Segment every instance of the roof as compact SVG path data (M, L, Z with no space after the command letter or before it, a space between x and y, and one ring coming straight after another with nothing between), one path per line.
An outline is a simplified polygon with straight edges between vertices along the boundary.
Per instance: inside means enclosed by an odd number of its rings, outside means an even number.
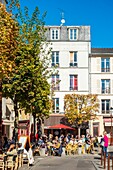
M113 48L91 48L91 53L113 53Z

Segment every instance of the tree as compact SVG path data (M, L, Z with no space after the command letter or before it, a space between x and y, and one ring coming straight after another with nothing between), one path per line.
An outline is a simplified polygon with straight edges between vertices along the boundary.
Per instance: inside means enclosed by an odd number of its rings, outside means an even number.
M41 19L40 18L40 13L38 7L36 7L31 17L29 16L27 7L26 6L24 11L25 11L23 16L21 9L19 7L18 9L19 13L18 18L19 30L18 47L16 51L15 67L12 71L12 76L11 76L7 78L3 79L3 86L4 96L9 96L14 102L15 107L16 119L18 116L18 112L16 112L17 108L17 103L19 103L20 108L24 108L26 112L26 113L30 113L34 116L34 120L37 117L43 119L45 118L43 117L48 117L50 112L51 107L50 92L50 86L48 82L48 78L54 73L48 69L50 61L50 54L51 50L52 49L48 48L48 44L46 41L45 34L46 30L44 26L44 20L45 14L43 15ZM18 123L17 121L16 126Z
M18 41L17 41L19 33L18 23L12 18L12 14L7 12L5 7L1 2L0 4L0 147L1 149L2 141L1 143L2 137L2 82L3 78L9 78L11 76L12 70L12 69L15 65L15 55L18 44Z
M69 95L65 95L64 99L65 103L64 106L65 104L65 117L68 118L69 123L73 124L74 125L78 128L78 134L80 137L80 127L81 127L83 122L87 122L92 119L95 119L96 117L96 113L99 112L99 105L97 95L91 94L86 95L72 94L67 94Z

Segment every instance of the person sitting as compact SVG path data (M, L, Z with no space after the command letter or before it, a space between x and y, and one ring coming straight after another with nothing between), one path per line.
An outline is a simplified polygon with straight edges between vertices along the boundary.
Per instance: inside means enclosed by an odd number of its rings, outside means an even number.
M7 155L16 155L17 153L16 147L15 144L11 144L7 152Z
M52 151L53 149L53 154L56 155L57 155L61 156L62 152L62 146L58 140L57 136L53 142L53 147Z

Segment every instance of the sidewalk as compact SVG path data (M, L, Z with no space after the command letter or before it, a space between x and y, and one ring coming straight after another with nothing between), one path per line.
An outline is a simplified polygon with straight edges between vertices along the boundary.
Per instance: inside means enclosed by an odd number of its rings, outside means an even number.
M94 165L97 170L102 170L103 169L104 170L104 160L102 166L101 164L101 154L100 153L96 155L95 156L93 161L92 161ZM112 164L113 150L113 146L108 146L108 153L110 156L110 169L112 169ZM108 158L106 158L106 170L108 169Z
M79 163L76 163L82 166L83 163L85 165L86 163L86 167L84 167L84 170L91 169L91 165L92 167L92 169L101 170L103 169L104 170L104 163L103 161L103 166L101 166L101 157L100 150L96 150L98 151L94 151L93 154L89 154L73 155L63 155L60 157L59 158L63 160L64 159L69 159L67 160L72 159L73 161L73 159ZM37 169L37 168L39 165L40 164L43 162L47 163L48 165L48 160L52 160L50 161L53 162L55 158L54 156L46 156L48 157L44 156L43 157L41 156L36 156L34 157L35 161L33 165L34 166L30 166L28 167L25 163L23 167L19 168L19 170L28 170L28 169L32 170ZM108 148L109 154L113 156L113 145L111 148L111 146ZM112 160L110 160L110 165L112 165ZM93 166L89 163L86 162L92 162ZM106 164L106 170L107 170L107 162ZM94 169L93 167L94 165Z

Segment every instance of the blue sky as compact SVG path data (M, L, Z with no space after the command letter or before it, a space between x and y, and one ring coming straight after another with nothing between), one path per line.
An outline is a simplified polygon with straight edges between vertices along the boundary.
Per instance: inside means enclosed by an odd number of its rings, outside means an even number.
M46 11L47 11L47 15L45 19L46 26L47 25L60 25L61 15L62 12L64 12L65 24L69 26L74 25L76 26L81 25L87 25L91 26L91 43L92 47L113 48L113 0L21 0L21 5L24 6L28 6L31 14L37 5L41 14L42 14Z

